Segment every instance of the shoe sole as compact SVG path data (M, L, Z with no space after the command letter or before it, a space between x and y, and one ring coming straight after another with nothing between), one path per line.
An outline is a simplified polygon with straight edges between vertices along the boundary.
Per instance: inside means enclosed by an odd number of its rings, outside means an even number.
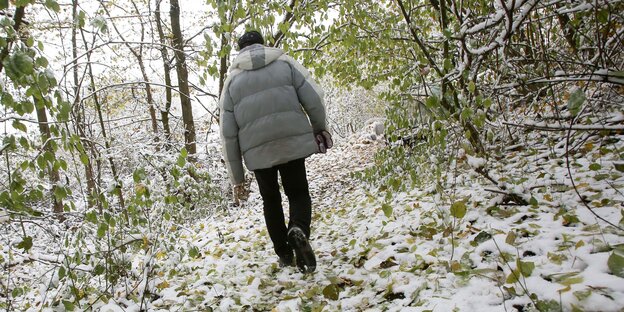
M295 252L297 265L300 270L304 273L310 273L315 271L316 267L316 261L314 253L305 235L301 230L297 228L293 228L288 236L289 243L293 248Z

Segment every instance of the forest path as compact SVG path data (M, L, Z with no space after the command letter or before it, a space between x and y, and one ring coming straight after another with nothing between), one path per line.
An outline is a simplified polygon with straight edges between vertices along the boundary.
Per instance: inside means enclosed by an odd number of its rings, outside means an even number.
M176 257L169 259L175 267L175 272L161 272L154 282L160 292L160 298L152 302L152 308L166 310L178 308L184 310L250 310L263 311L276 309L280 311L318 310L329 305L331 310L341 310L337 295L353 287L352 297L363 291L365 276L370 275L363 266L362 249L348 255L344 253L348 250L354 250L355 240L368 232L366 219L375 214L383 216L379 209L354 209L366 196L351 174L372 165L375 152L380 145L379 141L365 140L364 143L352 143L338 145L326 154L317 154L307 159L306 164L313 209L311 242L317 257L317 270L314 274L303 275L294 268L279 268L266 229L262 212L262 202L254 180L250 197L241 207L230 207L228 211L218 213L208 220L202 220L188 229L189 234L181 236L179 244L199 251L200 255ZM369 304L370 299L356 298L348 305ZM363 277L355 279L339 277L347 273ZM288 204L284 195L284 209L287 214ZM375 297L377 292L370 292L365 297Z
M538 156L530 149L510 155L491 169L491 173L510 172L520 177L531 171L537 178L507 178L509 185L520 191L531 190L533 185L544 185L531 193L533 205L501 205L501 196L487 191L488 184L475 175L471 168L473 161L459 158L458 175L450 178L454 186L442 190L426 185L427 190L408 187L410 183L399 181L399 186L372 188L351 174L374 165L374 155L381 142L370 140L370 129L333 148L327 154L311 156L306 162L313 207L311 242L317 257L317 271L303 276L295 267L279 268L264 222L261 199L254 181L250 198L242 206L219 212L180 231L178 249L161 256L152 282L158 291L149 308L160 311L417 311L427 310L444 311L502 311L525 310L536 304L544 311L558 311L571 309L572 305L588 310L621 311L624 306L624 279L610 273L607 260L613 253L603 245L624 246L624 240L619 233L603 230L588 210L581 207L572 188L567 186L566 169L554 159ZM599 203L623 203L624 197L600 179L608 173L618 183L624 183L624 177L605 165L604 171L578 170L575 175L594 183L582 187L596 191L591 197ZM452 202L464 202L465 214L456 219L449 214ZM599 209L609 219L619 219L621 211L617 205ZM590 164L593 160L578 158L576 162ZM406 180L416 172L404 172ZM518 280L518 265L524 270ZM538 298L531 300L524 290Z

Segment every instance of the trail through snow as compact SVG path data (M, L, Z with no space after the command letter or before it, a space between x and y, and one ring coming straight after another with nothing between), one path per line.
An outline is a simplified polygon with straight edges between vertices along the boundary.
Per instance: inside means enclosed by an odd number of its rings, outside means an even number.
M303 275L294 268L279 268L264 224L261 200L254 181L250 199L240 207L233 207L179 230L181 251L159 255L151 284L157 291L150 301L148 309L156 311L444 311L526 311L533 304L540 304L542 311L560 310L557 305L562 302L563 310L578 308L582 310L619 311L624 307L624 280L608 271L607 260L611 252L605 245L622 246L622 235L596 225L598 221L584 209L566 183L565 168L541 154L512 154L501 172L513 172L517 169L549 172L540 178L516 181L520 192L542 182L546 186L531 192L539 204L507 206L500 204L501 196L489 193L471 168L476 161L464 158L462 166L465 170L457 178L455 198L466 198L467 214L462 220L455 220L455 231L448 230L454 220L449 216L449 199L430 190L410 189L400 192L372 188L352 177L352 173L374 165L374 153L381 143L369 138L366 145L359 139L338 145L326 154L312 156L306 162L313 204L311 244L316 252L318 265L316 273ZM612 221L619 218L622 195L604 188L612 200L598 211ZM123 311L138 310L138 304L126 302ZM624 180L609 169L618 187ZM570 221L564 217L572 210L579 219ZM185 252L195 246L200 254L193 257ZM112 301L103 308L122 311ZM525 292L537 294L533 301ZM590 186L599 190L601 181ZM289 205L284 197L284 211ZM517 283L512 277L519 274ZM581 164L587 159L576 159Z

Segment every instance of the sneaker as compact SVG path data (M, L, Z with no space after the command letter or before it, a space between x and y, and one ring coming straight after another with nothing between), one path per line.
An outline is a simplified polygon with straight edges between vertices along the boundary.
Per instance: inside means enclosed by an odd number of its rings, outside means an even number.
M278 262L280 267L287 267L294 266L294 256L292 250L289 251L289 252L283 255L280 255L279 258Z
M288 232L288 239L289 245L293 247L296 255L296 260L297 266L302 273L310 273L315 271L316 267L316 261L314 253L303 231L299 227L293 226Z

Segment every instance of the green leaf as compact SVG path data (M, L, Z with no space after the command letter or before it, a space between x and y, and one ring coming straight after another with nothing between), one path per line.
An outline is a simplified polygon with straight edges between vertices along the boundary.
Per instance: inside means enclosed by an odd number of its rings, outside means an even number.
M534 262L528 262L518 261L518 267L523 276L527 277L530 276L535 268L535 266Z
M458 201L454 203L453 203L450 208L450 212L453 217L460 219L464 217L466 213L467 209L465 203L462 201Z
M193 258L197 258L200 254L199 248L195 246L194 246L190 248L189 253L189 257Z
M436 96L431 96L426 99L425 104L428 108L434 108L438 106L439 106L440 101L438 97Z
M34 3L34 0L16 0L15 3L16 6L18 7L22 7L27 5L30 4Z
M30 145L28 139L24 137L21 137L19 140L20 145L25 149L29 149Z
M515 232L513 230L508 233L508 234L505 241L506 243L513 246L515 244L516 236Z
M388 218L390 218L392 216L393 210L392 206L384 203L382 206L382 211L383 209L384 215Z
M54 189L53 194L56 199L60 201L66 198L68 194L67 195L67 190L63 187L56 186L52 188Z
M47 7L55 12L59 12L60 11L60 7L58 3L56 1L52 0L46 0L45 5Z
M27 132L27 128L24 124L17 120L13 120L12 126L16 129L25 132Z
M18 287L14 289L13 289L11 293L12 297L18 297L23 295L24 293L24 289L22 287Z
M7 9L9 5L9 1L7 0L0 0L0 10Z
M63 306L64 306L66 311L74 311L75 307L73 303L72 302L67 300L63 300Z
M103 222L101 223L100 223L97 230L97 234L98 238L100 238L104 237L109 228L107 223Z
M575 277L570 277L563 280L559 282L559 283L563 285L568 286L575 284L578 284L583 282L583 277L581 276L573 276Z
M614 165L615 169L621 172L624 172L624 163L614 163Z
M65 267L61 266L60 265L58 272L58 277L59 279L63 279L66 275L66 272Z
M85 165L87 165L89 162L89 158L85 153L81 153L80 156L80 161Z
M80 11L79 10L77 18L79 20L77 21L79 29L80 28L84 28L86 19L86 15L84 11Z
M536 306L538 311L545 312L557 312L562 311L562 309L558 302L554 300L538 300Z
M474 239L473 241L476 243L475 246L486 241L490 240L492 237L492 235L486 231L481 231Z
M331 300L338 300L339 298L339 294L340 290L338 286L335 284L330 284L324 288L322 292L324 297Z
M470 81L468 85L468 90L470 93L474 93L476 89L475 83L472 81Z
M180 155L177 160L177 165L180 167L184 167L186 163L186 158L181 155Z
M284 34L288 33L290 26L289 22L285 21L287 22L281 23L278 25L278 29Z
M11 74L17 78L21 78L22 76L29 75L33 73L34 65L34 61L29 55L22 51L18 51L13 54L7 61L7 70L10 70Z
M506 280L506 283L510 283L509 284L517 282L520 275L520 272L516 269L517 270L512 270L512 271L508 276Z
M609 256L607 264L612 274L613 274L619 277L624 278L624 257L623 253L617 250L614 250L612 254Z
M102 17L101 16L97 16L91 20L91 24L96 28L102 33L107 33L108 27L107 29L107 24L106 20Z
M579 301L582 301L588 298L592 293L593 292L589 289L584 290L574 291L573 294Z
M49 65L49 61L44 57L39 57L35 60L35 64L39 67L43 67L44 68L48 66Z
M99 265L96 265L93 271L93 274L96 276L103 274L105 271L105 267L103 265L97 264Z
M607 23L609 19L609 10L607 9L603 9L599 11L598 10L597 17L598 21L603 24Z
M97 222L97 215L95 211L92 211L85 214L85 220L94 224L98 223Z
M141 181L146 178L146 176L144 168L138 168L140 169L136 169L133 173L133 179L135 183L139 183Z
M574 116L578 115L582 107L582 106L586 100L586 97L584 93L581 89L576 89L571 95L570 93L570 98L569 98L567 103L567 107L571 114Z
M602 168L601 165L600 165L596 163L593 163L589 165L589 169L593 171L596 171L601 169Z
M532 206L538 206L539 203L538 203L537 199L532 196L529 201L529 204Z
M32 238L33 237L27 236L17 245L17 247L25 250L26 252L31 249L33 245Z

